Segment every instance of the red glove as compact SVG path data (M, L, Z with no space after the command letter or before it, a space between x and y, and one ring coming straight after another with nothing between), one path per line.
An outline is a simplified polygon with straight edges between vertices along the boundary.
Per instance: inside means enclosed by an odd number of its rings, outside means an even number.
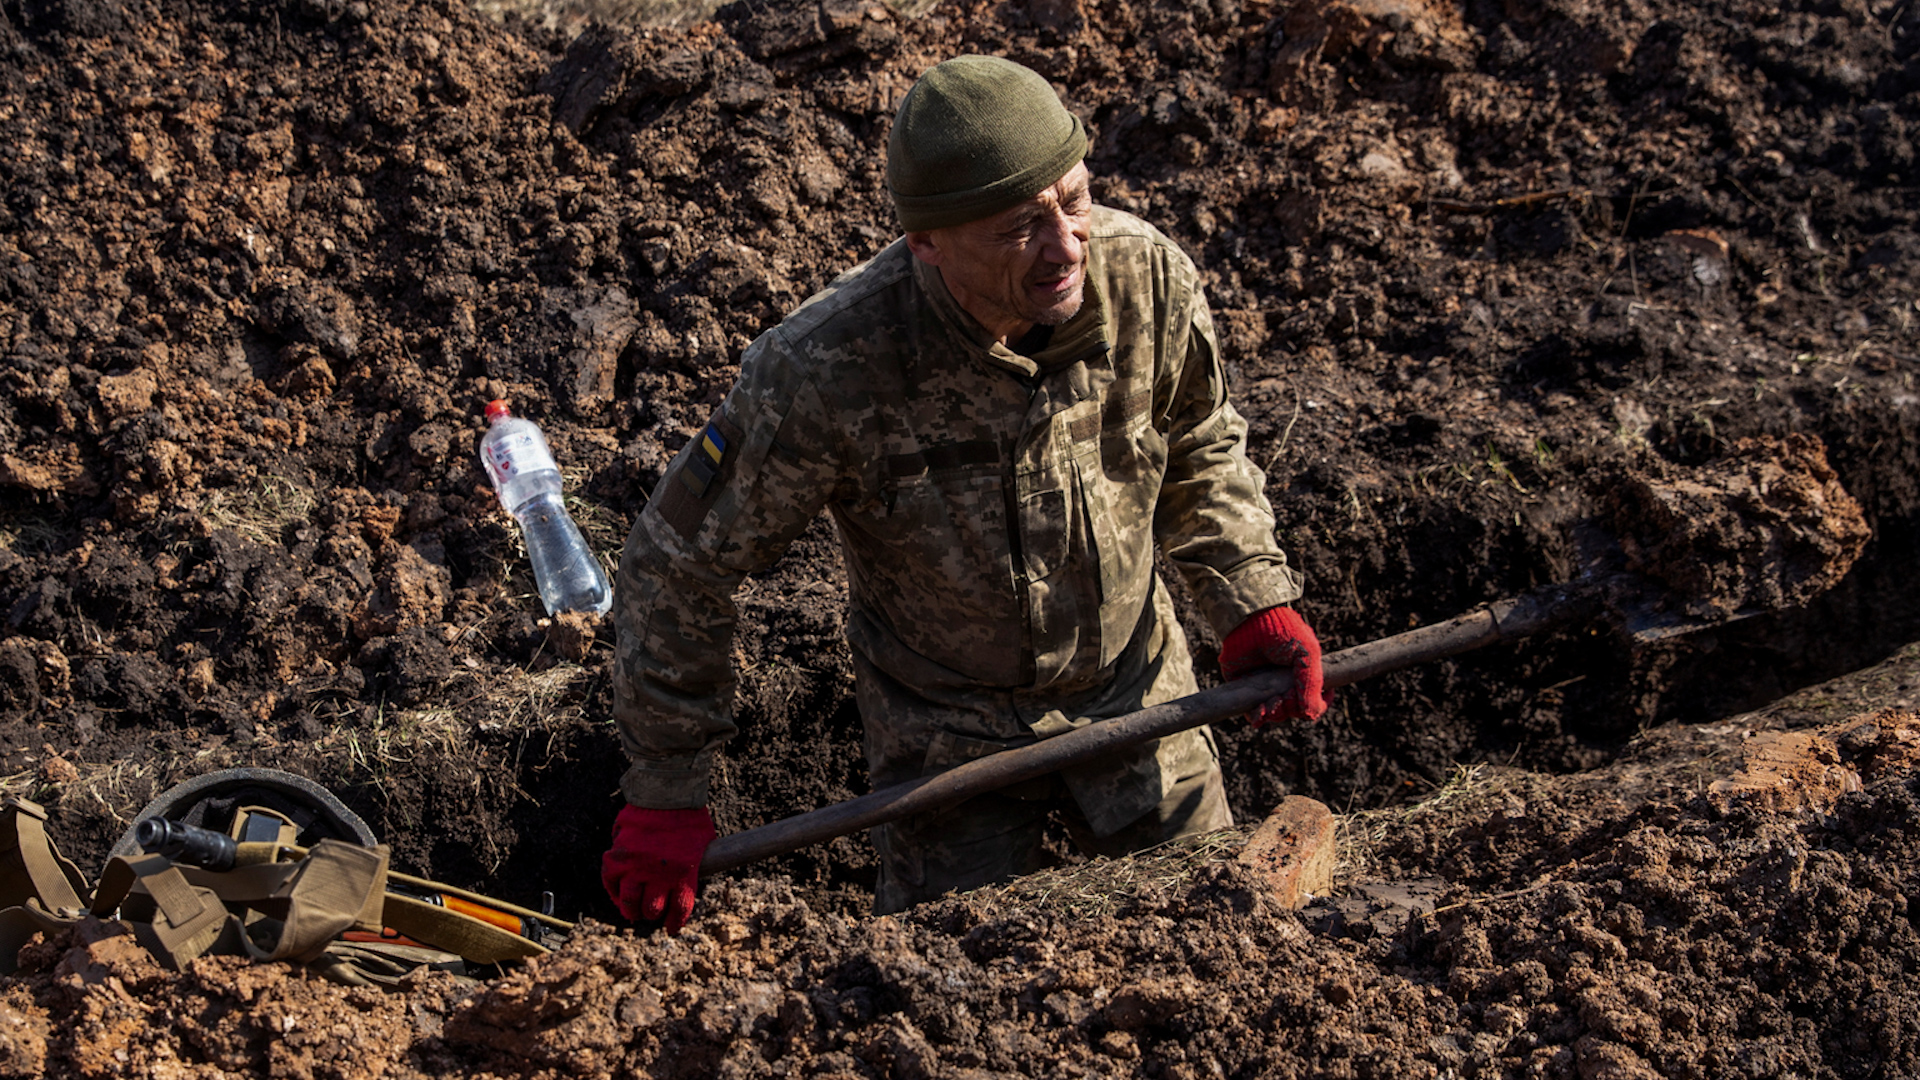
M1259 705L1249 716L1254 728L1289 719L1316 719L1325 712L1321 648L1313 631L1298 614L1286 606L1277 606L1252 615L1226 637L1219 659L1223 673L1230 679L1238 679L1268 666L1291 667L1295 685L1288 693Z
M611 848L602 859L602 884L623 916L631 921L662 920L668 933L677 933L690 917L695 903L699 866L716 833L709 809L647 809L628 804L616 815Z

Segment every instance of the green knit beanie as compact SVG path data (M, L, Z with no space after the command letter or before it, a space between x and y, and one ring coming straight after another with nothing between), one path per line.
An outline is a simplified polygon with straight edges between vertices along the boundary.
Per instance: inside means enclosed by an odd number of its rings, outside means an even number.
M1083 159L1089 146L1085 126L1062 103L1046 79L1028 68L996 56L964 55L943 62L925 72L903 99L890 134L886 181L905 232L943 228L993 216L1050 187Z

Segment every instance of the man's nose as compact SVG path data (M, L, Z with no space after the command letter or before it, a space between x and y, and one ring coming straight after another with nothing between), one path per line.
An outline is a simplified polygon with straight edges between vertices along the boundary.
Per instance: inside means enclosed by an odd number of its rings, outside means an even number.
M1077 216L1056 212L1051 217L1043 233L1042 257L1052 263L1063 265L1075 265L1082 261L1084 252L1084 243L1087 237L1085 228Z

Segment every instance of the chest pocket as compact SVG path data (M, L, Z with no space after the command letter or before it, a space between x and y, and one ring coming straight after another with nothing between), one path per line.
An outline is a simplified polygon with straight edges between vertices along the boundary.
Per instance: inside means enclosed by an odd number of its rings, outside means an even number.
M980 619L991 609L992 599L1006 596L1009 554L1006 535L1006 505L1000 452L994 443L979 441L946 444L888 458L878 498L848 518L866 557L861 560L870 604L894 617L888 620L902 634L928 611L946 611L967 619Z
M1154 536L1153 521L1167 462L1167 442L1150 423L1151 394L1144 390L1124 398L1110 399L1096 423L1083 422L1075 443L1085 449L1073 458L1100 569L1101 656L1103 665L1114 660L1129 641L1152 591Z

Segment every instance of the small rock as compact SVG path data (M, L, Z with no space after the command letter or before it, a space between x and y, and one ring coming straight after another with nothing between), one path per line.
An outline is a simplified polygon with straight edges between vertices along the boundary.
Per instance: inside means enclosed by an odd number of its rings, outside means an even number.
M1288 909L1299 909L1316 893L1324 893L1330 887L1337 829L1329 807L1315 800L1301 796L1289 796L1263 821L1239 856L1240 862L1266 877L1275 899Z

